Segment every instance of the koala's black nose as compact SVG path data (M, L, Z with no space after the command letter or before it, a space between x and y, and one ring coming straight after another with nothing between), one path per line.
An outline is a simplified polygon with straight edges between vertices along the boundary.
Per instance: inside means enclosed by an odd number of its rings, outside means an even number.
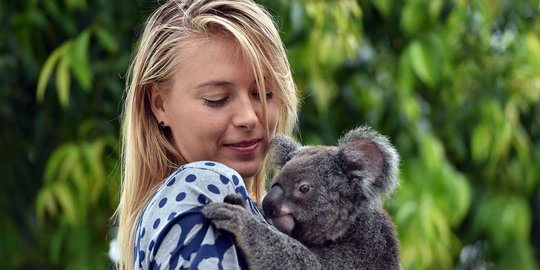
M280 215L278 205L280 205L285 193L283 189L280 185L274 185L266 195L263 200L262 204L263 208L263 210L266 216L271 218L276 217Z

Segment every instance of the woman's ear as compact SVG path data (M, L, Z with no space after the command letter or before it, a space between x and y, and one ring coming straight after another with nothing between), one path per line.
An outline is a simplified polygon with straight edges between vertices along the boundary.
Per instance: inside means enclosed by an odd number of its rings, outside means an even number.
M165 111L164 104L163 94L155 83L151 83L146 87L150 88L147 91L147 95L150 105L152 111L154 115L158 122L164 122L166 126L167 124L167 119Z

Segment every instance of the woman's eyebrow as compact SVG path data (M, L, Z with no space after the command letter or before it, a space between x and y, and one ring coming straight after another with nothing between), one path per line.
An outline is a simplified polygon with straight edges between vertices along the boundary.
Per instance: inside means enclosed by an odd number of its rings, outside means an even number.
M228 81L218 80L213 80L202 83L196 86L195 89L202 89L212 87L222 87L229 88L235 85L234 84L234 83Z
M223 80L212 80L200 84L195 87L195 89L202 89L214 87L232 88L236 85L232 82ZM256 81L255 80L252 82L252 86L256 85Z

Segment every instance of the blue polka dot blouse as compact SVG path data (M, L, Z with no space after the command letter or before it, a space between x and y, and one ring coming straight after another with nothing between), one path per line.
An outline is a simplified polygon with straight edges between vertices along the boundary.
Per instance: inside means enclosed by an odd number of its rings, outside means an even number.
M237 172L223 164L207 161L201 161L184 165L172 174L157 191L149 201L139 217L136 229L134 252L134 269L248 269L240 252L236 247L233 235L227 232L216 228L201 214L201 209L206 203L214 201L222 202L226 195L234 193L242 194L251 209L252 214L262 222L266 223L258 210L248 196L243 180Z

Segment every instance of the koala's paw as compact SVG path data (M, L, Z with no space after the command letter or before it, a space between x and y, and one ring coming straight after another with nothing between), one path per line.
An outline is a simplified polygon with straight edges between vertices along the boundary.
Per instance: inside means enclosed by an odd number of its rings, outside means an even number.
M224 199L224 202L227 203L234 205L242 206L243 208L247 209L247 205L245 200L243 196L235 193L236 194L231 194L227 195Z
M245 209L241 206L230 204L228 203L212 202L202 207L202 214L213 223L215 227L228 231L234 234L240 233L243 228L246 221L249 217L249 215Z

